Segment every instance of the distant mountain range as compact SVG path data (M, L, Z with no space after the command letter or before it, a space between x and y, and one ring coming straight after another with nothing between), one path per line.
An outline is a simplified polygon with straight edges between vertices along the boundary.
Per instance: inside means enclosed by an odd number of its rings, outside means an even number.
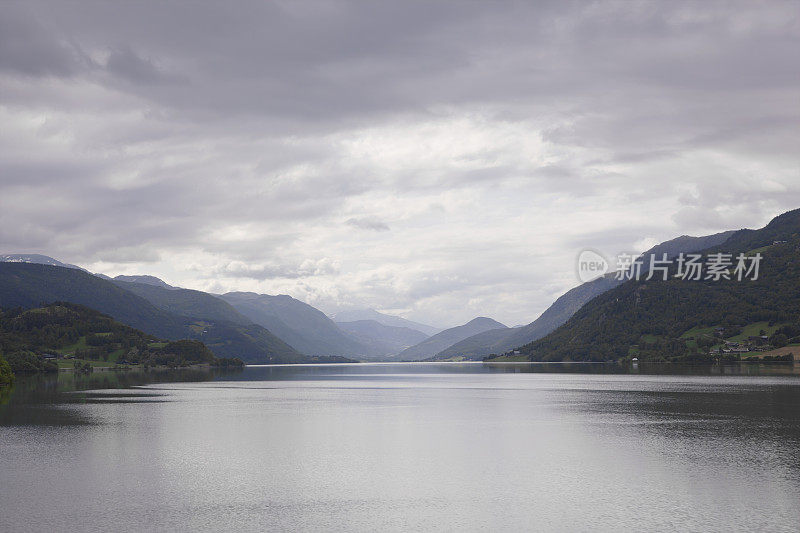
M365 309L361 310L350 310L338 312L330 317L337 323L344 322L353 322L358 321L371 320L387 326L408 328L419 331L429 336L439 333L442 329L394 316L381 313L373 309Z
M575 319L600 305L610 305L607 298L630 286L610 274L575 287L561 296L537 319L526 325L510 328L489 318L479 317L463 325L443 330L370 309L342 311L329 317L314 307L289 296L234 292L218 295L175 287L154 276L144 275L108 277L38 254L9 254L0 256L0 307L36 307L57 301L81 304L106 314L125 324L162 339L202 339L219 357L239 357L248 362L308 362L327 357L371 360L477 360L523 347L526 355L535 358L558 358L552 339L565 343L564 331L573 331ZM641 255L646 269L649 259L708 250L721 245L752 249L770 242L791 239L797 210L783 215L761 230L730 231L701 237L682 236L657 245ZM577 338L589 338L588 330L582 327Z
M276 362L287 363L312 361L259 325L210 320L198 316L202 311L195 312L190 303L160 299L160 307L133 292L131 288L143 294L142 285L127 287L121 282L111 282L78 269L22 262L2 262L0 266L0 308L35 308L55 302L66 302L80 304L110 316L122 323L158 337L172 340L185 339L201 340L220 357L238 357L247 362ZM185 315L167 311L169 306L186 308ZM192 291L161 291L189 296Z
M365 346L369 347L370 351L369 359L382 360L389 359L406 349L425 340L429 337L420 331L405 327L388 326L373 320L359 320L350 322L338 322L337 326L341 329L355 338Z
M340 327L318 309L286 295L275 296L251 293L232 293L217 295L172 286L157 277L148 275L121 275L114 278L101 274L92 275L80 267L68 265L48 256L36 254L7 254L0 257L0 261L7 266L5 272L10 274L13 265L44 265L86 273L77 281L70 278L73 274L33 269L22 269L29 279L16 289L7 285L5 296L0 293L0 306L19 305L25 307L59 300L82 304L108 314L131 326L165 338L201 338L222 357L231 357L234 351L248 362L298 362L314 360L320 357L356 358L368 360L383 360L428 337L418 330L439 331L432 327L372 311L367 314L393 324L412 324L416 329L357 321ZM104 283L109 283L117 289L112 289Z
M305 303L286 295L273 296L248 292L230 292L219 297L252 321L272 331L300 352L310 355L335 355L349 357L362 357L368 354L370 350L356 339L348 335L321 311Z

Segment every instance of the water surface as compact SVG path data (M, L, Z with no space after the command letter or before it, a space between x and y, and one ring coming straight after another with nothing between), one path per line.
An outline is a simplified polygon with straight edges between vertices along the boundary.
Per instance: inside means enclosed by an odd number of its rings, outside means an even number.
M264 366L226 374L188 371L178 374L115 374L23 380L0 400L0 531L16 531L423 530L595 530L796 531L800 520L800 379L793 365L745 365L733 367L618 367L607 365L443 364Z

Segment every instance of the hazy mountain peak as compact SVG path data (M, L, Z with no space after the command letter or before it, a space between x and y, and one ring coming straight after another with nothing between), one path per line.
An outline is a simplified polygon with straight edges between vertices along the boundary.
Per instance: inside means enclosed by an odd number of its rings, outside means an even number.
M75 265L63 263L49 256L38 254L8 254L4 255L0 255L0 262L19 263L39 264L53 266L82 270L82 268Z
M406 349L426 339L427 335L419 331L406 327L389 326L374 320L360 320L349 322L336 322L338 327L372 350L368 358L380 360L388 359Z
M432 336L416 345L409 348L400 353L398 357L403 360L415 360L431 358L441 351L454 344L460 341L470 337L487 331L499 329L505 330L508 329L505 325L490 318L484 317L478 317L473 319L465 324L444 330Z
M493 329L500 328L508 328L504 324L487 317L476 317L465 324L465 326L488 326Z
M137 283L156 286L171 289L177 288L168 284L159 278L149 275L119 275L113 278L115 281L119 281L133 283Z
M245 299L255 299L262 295L257 294L259 293L244 291L233 291L226 293L222 296L228 296L236 298Z
M231 304L235 309L254 322L268 329L300 352L310 355L327 355L360 356L365 355L369 350L355 339L350 337L322 312L314 307L288 295L269 295L250 292L229 292L219 297Z
M374 309L352 309L350 310L341 311L331 315L331 319L338 323L341 322L354 322L364 320L372 320L386 326L401 327L405 327L419 331L429 336L434 335L442 330L438 328L406 319L396 316L382 313Z

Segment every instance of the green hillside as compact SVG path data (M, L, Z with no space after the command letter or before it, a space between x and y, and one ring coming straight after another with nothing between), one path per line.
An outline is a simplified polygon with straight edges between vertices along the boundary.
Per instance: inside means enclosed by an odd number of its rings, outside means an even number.
M545 337L521 347L520 351L526 359L538 361L599 361L616 360L634 355L643 360L709 360L709 352L720 347L725 339L732 341L748 327L761 322L774 330L784 326L790 335L800 320L800 210L794 210L778 217L762 230L742 230L731 236L725 244L711 249L707 253L721 251L734 254L759 250L763 257L758 280L691 281L673 278L676 273L674 266L668 280L631 280L593 299L584 306L564 325ZM718 331L719 335L708 336L709 331ZM705 329L706 336L698 333Z
M54 371L60 366L68 365L83 369L95 366L112 366L123 362L133 364L177 366L199 363L216 364L220 362L208 348L198 341L187 340L167 342L120 323L92 309L76 304L58 302L41 308L27 309L17 308L0 313L0 350L13 372L18 374Z
M271 363L296 363L310 360L260 326L253 324L230 323L221 321L183 316L161 309L147 300L111 282L80 270L36 264L16 263L0 263L0 309L25 308L34 308L60 301L80 304L108 315L120 322L154 336L170 340L191 339L204 341L219 357L238 357L248 362Z
M120 322L162 338L180 338L185 331L185 321L160 310L145 300L107 281L80 270L37 264L13 263L0 263L0 308L7 309L17 307L32 308L58 301L62 301L80 304L111 316Z
M543 337L565 323L584 305L598 295L619 286L622 282L616 279L612 273L597 279L578 285L561 296L532 323L519 328L494 330L470 337L449 347L436 355L436 359L446 359L459 356L469 359L479 359L492 353L500 354ZM729 231L700 237L682 236L661 243L641 254L645 265L651 256L660 258L665 253L670 257L674 257L681 252L693 252L717 245L730 238L734 231Z
M310 362L309 358L299 353L271 331L257 324L237 311L233 306L216 296L196 290L169 288L158 285L123 281L117 277L114 281L118 286L143 298L159 309L189 320L189 329L193 337L199 337L216 353L223 354L227 357L241 357L248 362L271 363L295 363Z
M0 387L7 386L13 382L14 376L11 368L7 360L0 353Z

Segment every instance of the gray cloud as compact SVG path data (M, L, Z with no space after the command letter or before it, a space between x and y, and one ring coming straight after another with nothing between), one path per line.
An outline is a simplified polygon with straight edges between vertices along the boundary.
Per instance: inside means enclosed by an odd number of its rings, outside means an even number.
M376 231L389 231L390 227L386 223L375 217L365 217L361 218L349 218L346 222L347 225L360 229Z
M576 283L572 262L579 248L596 247L611 255L649 241L758 225L800 202L800 164L797 133L800 122L800 69L795 58L800 42L797 6L790 2L503 2L499 3L361 2L240 2L236 4L32 1L3 3L0 38L0 250L41 253L107 273L152 273L189 287L290 293L325 309L369 305L448 326L484 314L506 323L528 323L560 293Z
M70 43L59 40L56 34L52 33L53 29L40 24L33 13L21 4L5 6L3 15L0 19L0 70L31 76L70 76L78 71L85 59L77 48Z
M166 82L171 78L155 66L151 60L141 57L128 46L115 49L111 52L106 63L106 69L113 74L134 83L141 84L149 84Z
M311 277L338 274L339 268L337 263L327 258L316 260L307 259L300 264L293 265L279 264L249 264L238 261L229 263L213 272L213 277L247 278L257 280L264 280L277 278L294 279L301 279Z

